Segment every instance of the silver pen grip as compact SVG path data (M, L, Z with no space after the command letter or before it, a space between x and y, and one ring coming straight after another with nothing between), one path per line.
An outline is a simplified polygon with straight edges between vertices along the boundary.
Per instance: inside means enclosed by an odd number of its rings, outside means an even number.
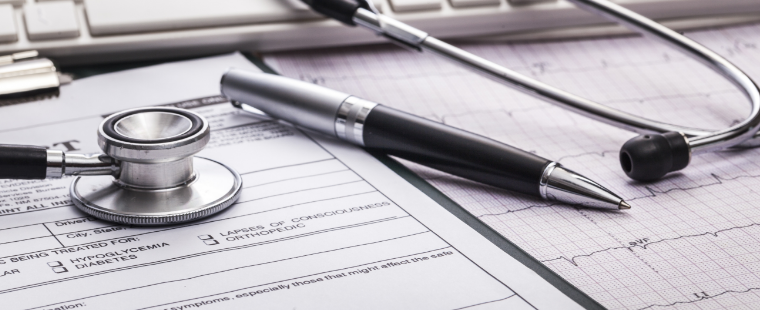
M329 135L336 136L335 121L339 108L350 95L320 86L271 74L252 72L236 69L231 69L223 75L220 83L221 93L231 100L247 104L265 113L271 117L289 122L295 125Z
M374 102L351 96L346 99L339 107L335 120L335 131L338 137L341 139L363 147L365 146L364 139L364 125L369 114L372 110L378 104Z

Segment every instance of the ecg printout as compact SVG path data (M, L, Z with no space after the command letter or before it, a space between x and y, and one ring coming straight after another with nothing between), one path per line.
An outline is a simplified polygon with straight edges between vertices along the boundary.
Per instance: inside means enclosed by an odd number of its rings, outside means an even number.
M626 212L606 212L557 204L488 187L406 162L417 172L465 208L605 306L614 309L760 309L760 167L757 160L760 149L695 156L688 168L652 184L634 183L623 174L617 158L620 146L635 134L578 116L483 78L430 55L409 52L393 46L372 46L274 54L265 60L283 75L324 85L499 140L558 161L618 193L634 207ZM523 44L491 43L461 45L464 49L554 86L622 110L658 120L701 128L719 129L744 118L748 112L748 101L730 84L701 65L657 43L638 37ZM687 35L711 48L753 76L756 81L760 80L760 24L719 30L694 32Z
M578 309L582 308L522 264L510 257L360 148L332 139L313 136L276 121L256 119L241 114L219 95L219 78L229 66L258 71L243 55L235 54L108 74L80 80L63 88L58 99L0 108L0 139L3 143L44 145L58 149L81 152L98 152L95 130L106 114L128 108L164 104L191 109L208 118L212 130L210 143L199 155L223 162L242 174L244 189L237 203L219 214L195 222L159 227L135 227L96 220L77 210L68 198L69 177L57 180L0 180L0 309L19 309L395 309Z

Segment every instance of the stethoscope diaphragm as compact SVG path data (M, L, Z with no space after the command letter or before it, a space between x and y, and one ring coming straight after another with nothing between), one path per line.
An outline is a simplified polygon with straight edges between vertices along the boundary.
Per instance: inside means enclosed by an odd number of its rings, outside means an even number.
M101 122L98 131L98 144L107 156L119 162L120 169L117 176L78 176L72 181L70 189L71 199L80 210L95 217L114 222L136 225L163 225L190 221L205 217L227 208L238 199L242 186L242 178L234 170L214 160L193 156L204 148L210 139L210 129L208 123L202 116L187 110L165 107L150 107L127 110L111 115Z
M0 178L13 179L35 179L60 178L66 175L74 176L70 189L70 197L76 207L90 215L103 220L132 225L160 225L187 222L210 216L232 205L239 198L242 187L242 177L228 166L213 160L194 156L210 142L210 129L208 121L200 115L187 110L169 107L148 107L122 111L109 116L102 121L98 129L98 144L104 153L91 155L67 153L38 146L12 145L0 145Z

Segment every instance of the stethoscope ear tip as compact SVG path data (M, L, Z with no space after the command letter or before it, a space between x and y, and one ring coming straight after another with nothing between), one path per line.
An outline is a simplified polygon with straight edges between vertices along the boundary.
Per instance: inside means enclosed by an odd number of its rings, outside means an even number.
M622 168L626 175L635 180L645 182L654 181L661 178L667 173L683 169L689 164L690 158L690 149L688 141L682 133L676 132L668 132L661 134L651 134L641 135L633 138L628 141L622 146L619 157Z

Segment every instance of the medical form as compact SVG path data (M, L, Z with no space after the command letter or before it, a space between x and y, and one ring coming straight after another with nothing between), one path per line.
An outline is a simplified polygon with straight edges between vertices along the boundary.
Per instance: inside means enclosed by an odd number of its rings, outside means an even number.
M543 279L486 240L362 149L272 120L258 119L239 114L218 92L218 78L230 66L256 70L243 56L237 54L163 65L83 79L61 89L61 98L3 108L0 118L1 143L42 145L69 152L98 153L95 131L104 116L130 107L164 105L191 109L209 119L213 138L199 156L219 161L238 171L244 179L242 195L236 204L225 211L203 220L174 226L141 227L120 225L97 220L75 209L68 196L71 177L57 180L2 180L0 184L0 309L483 309L572 309L581 307Z

